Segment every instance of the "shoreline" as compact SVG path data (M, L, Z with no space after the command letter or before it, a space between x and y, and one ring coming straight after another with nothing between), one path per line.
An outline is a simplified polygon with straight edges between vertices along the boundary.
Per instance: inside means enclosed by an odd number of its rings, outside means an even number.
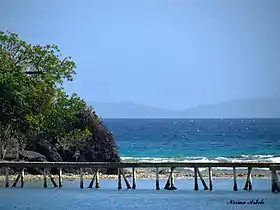
M136 180L143 180L156 179L156 175L154 170L150 169L144 170L136 170ZM233 173L228 171L213 171L212 175L214 179L233 179ZM194 174L192 171L184 172L179 170L174 172L174 179L194 179ZM266 179L271 177L270 171L264 171L252 170L252 178L262 179ZM69 181L74 181L80 179L80 174L75 174L68 173L66 174L62 174L62 179ZM43 180L43 175L37 175L25 174L24 179L26 181L32 181ZM100 180L117 180L119 175L110 175L99 173ZM247 170L238 170L236 175L238 180L240 178L245 179L247 176ZM169 174L169 170L162 170L159 175L159 179L168 179ZM83 178L85 180L91 180L93 177L93 173L84 173ZM124 173L127 179L132 179L132 172L128 170L124 170ZM209 180L208 171L201 171L203 178ZM14 175L9 175L9 180L11 181L16 179L17 175L13 174ZM0 175L0 180L1 182L5 180L5 175ZM51 175L56 180L58 180L58 175ZM50 179L47 175L47 180L51 180Z

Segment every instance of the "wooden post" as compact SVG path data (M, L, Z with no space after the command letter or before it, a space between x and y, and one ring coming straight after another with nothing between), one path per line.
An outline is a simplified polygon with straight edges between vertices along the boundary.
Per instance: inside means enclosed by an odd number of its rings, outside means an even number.
M45 167L43 170L43 187L46 188L47 188L47 178L46 173L47 175L47 170Z
M83 168L80 168L80 188L83 189L84 188L83 181Z
M198 168L197 167L197 171L200 179L204 188L204 190L208 190L208 187L203 178L201 173L200 172Z
M176 190L177 189L174 185L174 173L175 167L173 167L171 168L170 181L170 186L169 190Z
M95 187L97 189L101 188L100 187L99 178L99 170L97 167L96 174Z
M121 170L122 169L118 168L118 190L121 190L122 189L121 178Z
M212 173L212 169L213 168L209 167L209 187L211 192L213 189L213 180Z
M8 188L9 186L9 168L7 167L5 167L5 187Z
M196 166L194 169L194 190L197 191L198 191L198 186L197 173L198 169Z
M245 183L244 190L248 190L251 191L252 189L252 181L251 172L252 168L250 167L248 167L248 171L247 178Z
M174 190L178 189L174 186L174 175L173 173L175 169L175 167L171 167L170 175L169 176L165 186L164 189L169 190Z
M271 169L271 185L272 189L271 187L273 193L277 192L276 191L275 184L275 176L274 171L275 170Z
M277 170L271 169L271 175L272 187L272 191L273 193L280 192L280 188L278 182L279 182L278 177L276 171Z
M236 191L238 190L237 183L236 170L236 169L234 166L233 169L234 183L233 190Z
M274 170L275 184L275 188L277 192L280 192L280 184L278 178L277 172L278 171Z
M88 187L88 188L92 188L93 186L93 184L96 179L97 173L97 169L94 173L93 177Z
M172 170L169 175L166 183L164 189L167 190L170 188L171 174Z
M17 177L12 186L12 187L16 187L16 185L19 180L21 176L20 172Z
M50 173L49 172L49 177L54 187L58 187L55 181Z
M156 167L156 190L160 190L159 179L159 169L160 168Z
M134 166L132 169L132 189L136 189L136 174Z
M275 180L274 175L274 170L273 169L269 169L271 170L271 189L272 193L275 193L276 189L275 191L274 183L275 182L274 178Z
M250 168L250 174L248 171L249 175L249 184L248 182L249 186L249 191L252 191L252 180L251 169L253 168ZM249 169L248 170L249 172Z
M58 177L59 181L58 179L59 183L59 188L63 187L62 186L62 170L63 169L59 168L59 172Z
M24 187L24 167L21 171L21 187Z
M278 171L274 170L275 182L275 188L277 192L280 192L280 184L278 178L277 172Z
M122 168L121 171L120 171L122 175L124 180L127 187L127 189L131 189L131 187L124 173L123 172Z

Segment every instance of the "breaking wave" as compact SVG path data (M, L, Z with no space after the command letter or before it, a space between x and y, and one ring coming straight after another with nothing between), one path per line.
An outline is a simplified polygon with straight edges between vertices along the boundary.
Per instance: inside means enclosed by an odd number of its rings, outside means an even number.
M242 162L254 162L276 163L280 163L280 156L270 155L240 155L242 156L222 157L215 157L211 158L207 157L183 157L167 158L147 157L121 157L122 161L129 162L151 162L155 163L174 162L182 162L180 163L189 162L194 162L192 163L199 162L207 163L210 162ZM232 170L232 168L220 168L223 170Z

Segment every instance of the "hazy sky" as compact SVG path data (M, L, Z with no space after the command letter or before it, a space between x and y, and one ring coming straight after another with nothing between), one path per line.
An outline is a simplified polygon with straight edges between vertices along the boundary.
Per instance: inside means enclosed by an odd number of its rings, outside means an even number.
M280 93L280 0L200 0L189 1L185 0L110 0L67 1L61 0L0 0L0 30L9 30L20 34L21 38L31 43L46 44L57 44L65 55L73 57L77 64L75 81L66 85L66 91L71 92L77 92L88 101L115 102L132 102L160 107L174 108L186 108L194 105L218 102L241 98L276 95Z

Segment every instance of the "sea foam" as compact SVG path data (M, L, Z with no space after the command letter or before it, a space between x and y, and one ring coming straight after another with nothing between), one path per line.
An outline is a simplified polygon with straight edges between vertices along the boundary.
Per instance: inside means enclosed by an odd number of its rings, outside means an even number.
M207 163L232 162L240 163L245 162L253 162L251 163L257 162L276 163L280 163L280 156L270 155L240 155L242 156L224 157L212 157L214 158L206 157L172 157L168 158L168 157L163 158L153 157L121 157L122 161L129 162L145 162L149 163L150 162L155 163L176 162L185 163L183 162L194 163L199 162L203 163ZM221 167L218 167L217 170L232 170L232 168ZM188 170L194 170L191 168L184 168ZM201 168L201 170L205 170L207 168ZM241 169L247 169L245 168L238 168ZM269 170L267 169L261 169L264 170Z
M214 158L206 157L166 157L162 158L156 157L121 157L121 160L131 162L129 161L138 162L188 162L201 162L205 163L212 162L257 162L280 163L280 156L270 155L240 155L242 156L222 157L212 157Z

